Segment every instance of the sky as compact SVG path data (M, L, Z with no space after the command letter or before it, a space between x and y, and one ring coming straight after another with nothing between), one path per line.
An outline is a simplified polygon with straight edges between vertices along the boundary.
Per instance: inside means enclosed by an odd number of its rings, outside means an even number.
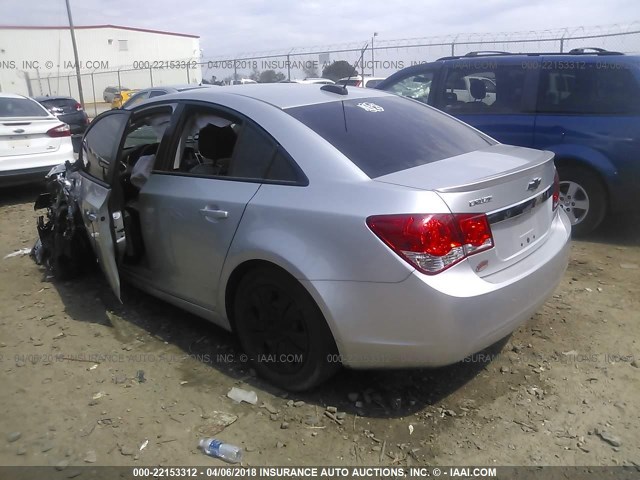
M287 0L260 1L256 0L180 0L70 0L75 25L108 24L163 30L199 35L204 59L241 54L247 55L269 51L286 51L294 47L331 46L350 43L366 42L376 31L378 46L396 39L455 34L543 30L556 28L636 23L640 31L640 2L636 0L609 0L602 2L583 0L510 0L477 0L393 2L380 0L291 1ZM67 25L65 0L0 0L0 25Z

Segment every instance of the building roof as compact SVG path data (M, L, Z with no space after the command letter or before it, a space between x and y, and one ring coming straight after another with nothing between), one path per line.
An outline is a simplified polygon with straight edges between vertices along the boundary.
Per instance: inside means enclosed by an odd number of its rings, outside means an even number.
M114 25L108 24L101 25L94 25L74 26L74 30L95 29L100 29L109 28L142 32L176 36L195 38L201 38L197 35L195 35L158 30ZM0 30L61 30L59 29L68 30L70 26L31 26L9 25L0 25Z

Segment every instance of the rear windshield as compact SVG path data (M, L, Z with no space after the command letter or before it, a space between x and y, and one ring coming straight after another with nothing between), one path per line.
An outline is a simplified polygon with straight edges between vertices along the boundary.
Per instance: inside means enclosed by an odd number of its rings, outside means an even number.
M46 117L50 115L45 109L36 102L32 100L24 98L0 98L0 117Z
M49 100L43 100L39 102L48 109L55 108L60 108L66 110L75 110L76 106L78 102L72 99L53 99Z
M363 99L355 99L290 108L285 111L312 129L339 150L371 178L377 177L481 149L494 144L488 137L430 107L402 97L391 96Z

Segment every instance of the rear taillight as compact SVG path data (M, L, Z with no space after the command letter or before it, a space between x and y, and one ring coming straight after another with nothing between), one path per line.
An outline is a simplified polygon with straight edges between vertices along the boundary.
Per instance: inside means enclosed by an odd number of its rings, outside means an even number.
M367 222L368 227L397 254L423 273L432 275L439 273L470 255L493 247L493 240L490 226L486 214L407 214L403 215L385 215L368 217Z
M83 106L79 103L76 103L74 107L76 111L81 111L83 110Z
M559 176L557 171L556 170L555 174L553 186L552 201L552 208L554 212L557 208L559 204L560 191L559 184Z
M64 137L71 136L70 127L66 124L62 124L47 131L46 134L50 137Z

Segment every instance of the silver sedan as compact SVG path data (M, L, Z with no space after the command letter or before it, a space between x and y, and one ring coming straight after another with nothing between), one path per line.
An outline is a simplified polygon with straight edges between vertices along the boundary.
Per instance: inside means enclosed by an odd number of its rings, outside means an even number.
M79 160L57 169L50 174L50 192L35 205L49 210L38 224L42 244L36 256L60 276L76 274L90 257L96 257L118 298L121 278L160 298L235 332L256 371L276 385L292 390L304 390L321 383L342 365L354 368L439 366L457 362L505 337L532 316L554 290L567 266L570 223L558 205L558 180L550 152L503 145L458 120L418 102L384 92L331 85L270 84L202 89L153 98L130 109L108 111L94 120L85 134Z

